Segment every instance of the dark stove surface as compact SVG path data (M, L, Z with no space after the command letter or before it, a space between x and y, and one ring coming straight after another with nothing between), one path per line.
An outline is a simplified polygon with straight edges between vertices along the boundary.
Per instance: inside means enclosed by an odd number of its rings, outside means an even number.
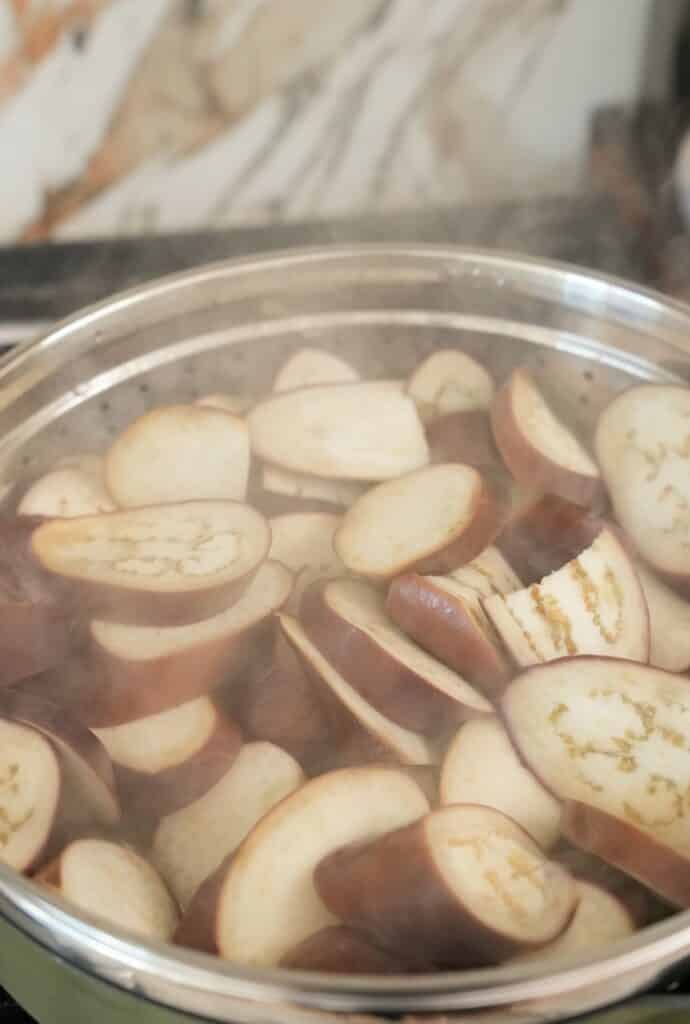
M247 229L225 232L63 244L0 248L0 349L25 340L40 327L139 282L216 260L272 251L295 246L373 242L419 242L490 247L560 260L644 282L646 275L634 229L617 213L616 204L606 199L565 200L556 198L532 203L509 204L473 209L447 208L350 220ZM690 1024L690 1002L678 998L677 982L674 995L634 1004L590 1019L592 1024ZM0 1024L31 1024L31 1019L0 988Z
M290 224L227 231L61 244L26 245L20 248L0 248L0 340L3 322L56 319L142 281L217 260L308 245L391 242L418 242L489 247L566 261L641 281L645 266L636 254L632 231L618 214L613 201L588 198L570 200L554 198L531 203L511 203L475 208L448 207L327 222Z
M3 989L0 989L0 1024L34 1024L33 1019L26 1014Z

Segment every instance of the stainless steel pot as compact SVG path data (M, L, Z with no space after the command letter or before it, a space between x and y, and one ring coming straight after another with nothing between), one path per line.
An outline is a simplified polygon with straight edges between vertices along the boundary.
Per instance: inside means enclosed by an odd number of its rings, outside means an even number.
M214 265L146 285L78 315L2 363L0 373L0 485L48 467L57 456L77 450L99 450L129 420L155 402L190 399L211 391L265 392L280 361L294 347L317 343L342 353L369 376L401 376L436 346L458 345L482 359L500 378L516 362L531 364L558 401L561 414L587 435L606 401L632 381L690 381L690 311L651 293L568 267L477 251L377 247L312 250L247 261ZM246 1024L328 1024L394 1015L519 1024L563 1019L642 993L690 954L690 913L681 914L616 945L575 961L398 979L356 978L244 968L170 947L143 944L78 917L8 869L0 868L0 981L44 1024L79 1020L171 1022L202 1018ZM628 1005L620 1022L653 1020L651 1003ZM690 1010L682 1009L677 1020L690 1020Z

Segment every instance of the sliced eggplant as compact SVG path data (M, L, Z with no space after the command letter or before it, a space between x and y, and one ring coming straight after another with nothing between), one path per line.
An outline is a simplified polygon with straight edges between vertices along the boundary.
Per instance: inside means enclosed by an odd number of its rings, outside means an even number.
M680 852L617 815L611 814L590 803L567 799L563 805L562 827L563 835L575 846L627 874L657 895L663 902L667 911L669 905L681 909L690 908L690 888L689 861L686 851ZM651 819L655 825L659 819ZM650 789L655 795L657 790Z
M33 531L31 549L39 567L76 587L86 607L97 616L140 625L179 625L203 620L224 610L243 593L269 550L270 530L267 521L251 507L236 502L196 501L116 512L103 515L48 521Z
M252 396L230 393L213 393L202 397L196 400L195 405L213 408L226 412L239 417L244 416L254 404L254 400Z
M573 845L563 838L553 855L559 863L563 864L577 880L607 892L626 908L637 929L667 918L669 910L668 905L648 888L622 871L607 863L599 857Z
M113 443L106 456L105 475L108 490L119 506L136 507L188 501L213 500L245 500L250 464L249 435L245 421L224 411L205 405L158 406L136 420Z
M38 517L27 517L0 519L0 686L8 685L54 668L66 661L80 637L76 621L73 590L69 584L42 570L30 553L32 532L44 521Z
M337 554L350 571L374 579L389 579L406 571L441 574L449 572L472 560L490 544L500 529L504 510L479 473L471 467L457 464L442 464L425 468L372 488L353 504L344 516L334 541Z
M213 787L232 765L242 746L242 736L236 725L219 711L210 698L202 697L151 716L126 724L98 730L96 734L111 756L123 805L129 815L145 828L153 824L160 818L197 800Z
M453 805L434 812L417 821L375 839L366 839L337 850L319 863L314 875L317 891L329 910L346 924L369 933L380 944L404 957L417 957L421 951L432 964L444 968L465 968L497 963L524 950L536 949L556 939L567 927L577 907L577 890L573 879L562 867L547 860L535 842L513 821L492 808L475 805Z
M22 724L43 734L53 744L63 772L66 791L61 812L63 823L73 830L82 825L95 822L107 826L115 825L120 819L120 807L112 764L107 750L97 737L72 715L68 707L19 688L5 690L0 699L0 713L4 718Z
M434 751L422 735L405 728L381 713L341 676L310 639L298 621L281 613L279 620L283 636L295 651L306 674L317 690L320 702L324 706L333 731L333 758L345 765L377 761L391 761L406 765L427 765L435 762Z
M117 824L120 814L109 758L99 741L58 707L52 708L45 702L23 693L9 696L0 707L0 853L0 860L20 871L31 872L51 858L64 842L86 829Z
M311 873L326 855L344 845L362 839L373 839L423 816L429 805L419 787L404 773L392 767L374 766L343 769L320 776L281 801L258 822L231 859L198 891L183 920L176 941L211 950L234 962L254 966L277 965L295 946L335 921L315 891Z
M488 718L464 723L448 748L442 765L440 785L440 797L442 805L466 803L480 804L492 807L510 817L524 828L544 851L549 851L555 846L560 836L561 805L553 796L521 762L506 731L497 718Z
M319 687L314 685L302 666L301 660L279 630L276 634L272 660L268 666L250 666L247 683L239 698L234 710L247 735L259 740L269 741L285 749L312 775L324 769L337 753L332 717L329 713L329 705L320 698Z
M484 600L484 607L500 637L518 665L529 666L557 658L585 654L627 658L642 662L648 661L650 648L648 608L632 560L613 531L605 528L590 547L572 561L537 584L504 597L496 596Z
M345 568L334 548L334 537L341 520L339 516L329 513L294 513L274 517L269 521L272 535L270 557L286 565L294 575L294 587L288 607L290 611L297 612L305 589L315 580L343 575Z
M496 396L491 407L491 420L495 441L505 464L518 482L587 507L599 500L604 492L604 486L598 466L577 438L555 415L538 388L529 371L521 367L513 371L507 383Z
M55 469L74 468L104 481L105 475L105 461L103 456L99 454L90 452L77 452L62 456L57 460L54 466Z
M385 380L347 384L321 385L282 393L268 398L254 407L248 417L252 449L259 458L288 470L329 478L376 481L389 479L426 465L429 459L428 447L414 402Z
M686 672L690 667L690 604L659 579L642 563L638 561L635 566L648 606L650 621L650 663L656 667L676 672Z
M591 952L632 935L636 930L635 921L630 911L620 899L602 887L578 880L577 885L578 902L576 911L569 925L559 938L538 950L523 954L515 959L519 961L563 958Z
M690 594L690 476L687 471L690 448L690 389L684 387L645 385L632 388L613 401L600 417L596 431L595 446L617 519L643 558L672 584Z
M490 698L500 694L513 672L496 633L483 608L477 591L449 577L406 574L395 579L390 586L386 602L386 609L392 620L412 639L441 662L479 688Z
M294 472L276 465L266 465L262 471L262 489L270 495L280 495L287 503L294 502L294 508L286 507L284 513L317 510L316 506L321 503L327 508L331 505L347 508L363 490L362 485L353 481L332 479ZM321 384L352 383L361 378L346 362L324 350L304 347L289 358L277 375L273 387L274 393Z
M295 352L282 367L276 376L272 389L275 393L322 384L341 383L351 383L359 380L360 376L348 363L324 349L305 347Z
M64 798L66 784L63 771L54 748L47 738L37 731L19 723L0 719L0 861L20 871L29 872L44 858L60 822L60 811Z
M386 975L407 973L412 969L410 964L376 946L366 934L342 925L330 925L304 940L283 956L280 966L296 969L342 974L379 974Z
M286 752L270 743L256 742L245 744L232 763L214 785L188 805L163 817L154 834L151 850L152 860L167 882L182 908L186 908L199 887L240 844L258 821L276 804L299 787L304 782L304 775L298 763Z
M498 471L502 465L499 454L494 442L489 418L487 412L477 410L451 413L440 417L427 426L427 438L433 463L456 462L472 466L481 470Z
M414 399L425 422L432 422L443 415L488 408L494 395L494 382L489 373L476 361L466 354L456 349L441 349L434 352L418 366L409 379L407 387L408 394Z
M526 585L538 582L545 576L556 571L577 556L592 543L606 524L601 517L582 507L558 497L535 492L526 494L516 504L496 541L496 545L511 567Z
M150 864L131 848L98 838L85 838L71 842L51 864L44 869L38 880L43 884L57 890L63 898L78 909L143 938L167 941L172 937L178 922L178 910L164 883Z
M383 597L370 585L357 580L340 579L313 586L305 594L301 611L305 630L330 663L356 691L380 712L402 727L436 737L451 725L473 715L491 713L491 704L461 677L414 644L387 616Z
M638 879L675 905L690 906L690 834L687 828L686 795L690 789L690 683L685 678L651 667L611 658L580 657L562 660L529 670L513 682L503 698L502 708L510 735L530 769L565 805L562 827L567 839Z
M78 516L98 514L115 510L116 506L102 479L93 473L74 467L65 467L51 471L33 483L24 494L17 508L18 515L71 518Z
M292 592L292 574L282 565L271 560L262 564L240 599L229 608L212 617L190 625L162 627L130 625L94 619L90 627L92 680L90 684L90 723L102 727L117 725L160 712L208 693L223 683L229 683L241 673L250 657L256 633L273 613L283 607Z
M523 588L524 584L498 548L494 546L489 546L469 563L454 570L449 574L452 579L466 587L473 589L481 597L490 597L496 593L505 596Z
M288 499L293 499L296 505L295 512L299 512L302 505L311 502L347 509L365 490L365 486L355 481L323 478L295 473L276 466L265 466L262 473L263 490Z

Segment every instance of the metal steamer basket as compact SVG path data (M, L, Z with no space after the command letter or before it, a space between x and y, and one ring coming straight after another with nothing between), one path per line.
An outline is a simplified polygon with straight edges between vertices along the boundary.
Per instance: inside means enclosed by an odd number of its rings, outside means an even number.
M268 390L277 367L297 346L318 345L343 355L368 378L402 377L436 347L457 346L477 357L501 380L516 363L530 366L556 402L561 416L588 438L601 408L619 391L634 382L687 383L690 378L690 310L616 280L559 265L481 251L430 247L361 247L295 251L259 259L216 264L145 285L82 312L0 364L0 484L9 490L15 481L49 467L61 455L86 448L102 450L123 426L155 403L190 400L220 390L260 395ZM517 1024L567 1019L636 996L677 972L690 952L690 913L679 914L624 941L577 960L400 978L351 977L246 968L180 949L139 942L78 916L8 868L0 868L0 982L42 1023L134 1020L160 1024L202 1019L250 1024L322 1024L396 1016ZM652 1021L651 1004L634 1002L604 1021ZM666 1021L674 1019L673 998L668 996ZM678 1009L677 1021L690 1019L690 1010Z

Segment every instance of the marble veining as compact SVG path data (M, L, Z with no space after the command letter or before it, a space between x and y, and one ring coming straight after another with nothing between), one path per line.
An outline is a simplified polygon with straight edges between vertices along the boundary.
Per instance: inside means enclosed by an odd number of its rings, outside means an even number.
M630 15L632 4L641 14L652 0L647 0L469 0L185 0L0 0L0 242L48 237L71 238L271 222L441 203L571 192L577 188L589 112L598 103L637 95L647 21Z

